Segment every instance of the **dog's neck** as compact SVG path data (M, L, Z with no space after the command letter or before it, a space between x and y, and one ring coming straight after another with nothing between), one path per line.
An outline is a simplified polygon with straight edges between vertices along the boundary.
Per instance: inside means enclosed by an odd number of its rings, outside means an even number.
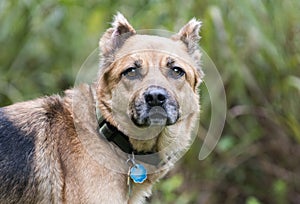
M161 161L161 160L158 153L150 151L151 152L137 151L135 150L129 140L129 137L124 134L124 133L120 131L115 127L113 126L103 118L101 116L97 116L98 121L99 125L99 134L103 137L109 142L113 143L125 153L126 153L130 155L134 154L136 159L143 162L151 165L158 166Z
M115 127L105 120L104 119L101 123L99 120L99 133L105 137L109 142L113 142L114 143L124 152L129 154L136 153L136 152L133 148L130 142L129 143L129 138Z
M111 142L115 144L115 146L127 154L130 155L134 154L136 159L143 162L154 166L158 166L162 165L161 158L160 158L158 153L156 152L150 151L144 152L146 151L139 151L135 150L129 140L129 137L122 132L116 127L109 123L102 115L100 110L98 106L98 103L95 96L96 95L94 90L92 86L90 86L90 89L93 95L95 102L95 108L97 120L99 125L98 130L101 137L109 142Z

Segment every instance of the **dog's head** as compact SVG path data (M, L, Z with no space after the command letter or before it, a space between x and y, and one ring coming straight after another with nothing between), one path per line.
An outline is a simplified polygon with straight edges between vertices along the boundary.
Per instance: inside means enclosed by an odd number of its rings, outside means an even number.
M202 72L200 66L200 59L201 55L198 47L200 22L194 19L190 21L176 34L168 38L151 35L142 35L137 33L124 17L119 13L112 24L112 28L109 28L102 37L99 42L100 50L100 68L99 77L97 85L97 97L100 110L106 120L130 137L130 141L137 150L146 151L162 148L164 139L157 139L160 137L166 137L172 133L161 135L168 128L169 132L176 131L176 129L170 130L180 124L180 128L187 129L193 126L194 119L199 111L199 98L197 88L201 82ZM180 134L183 130L178 131L173 134Z

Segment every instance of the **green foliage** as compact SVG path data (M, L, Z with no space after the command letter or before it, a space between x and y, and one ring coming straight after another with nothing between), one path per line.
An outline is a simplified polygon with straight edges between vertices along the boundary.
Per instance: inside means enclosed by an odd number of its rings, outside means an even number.
M164 203L185 204L193 202L195 198L195 193L191 192L182 192L184 177L180 174L176 174L166 180L161 182L157 185L155 190L154 197L157 197L150 203L157 204ZM160 193L155 193L158 191ZM159 200L156 198L160 198Z
M249 197L248 199L247 197L246 204L260 204L262 203L258 201L257 198L253 197Z
M164 182L161 183L159 187L161 191L162 191L165 196L165 199L167 203L174 202L176 199L177 198L176 191L182 184L183 180L183 177L179 175L174 175L174 176Z
M287 197L287 190L288 190L286 182L280 179L279 179L275 181L274 180L273 187L273 192L276 197L276 203L278 204L282 204L286 203Z
M233 148L234 148L235 142L235 138L232 136L223 136L218 143L217 147L220 152L224 152L228 151Z
M0 0L0 105L4 106L18 101L30 99L47 94L59 93L63 90L72 86L79 68L86 58L97 46L100 35L104 32L116 11L121 11L137 29L146 29L157 28L175 31L194 16L203 21L201 46L209 55L220 72L225 86L228 110L226 122L222 137L214 152L203 161L196 160L203 140L197 139L176 170L171 173L170 178L162 181L157 187L151 203L245 203L249 204L260 203L300 203L300 166L299 162L300 148L300 31L300 1L292 0L279 1L275 0L220 1L216 0L191 1L175 0L160 1L156 0L127 0L121 1L97 0L22 0L18 1ZM202 127L199 132L199 138L203 138L210 121L210 103L207 91L203 84L201 122Z

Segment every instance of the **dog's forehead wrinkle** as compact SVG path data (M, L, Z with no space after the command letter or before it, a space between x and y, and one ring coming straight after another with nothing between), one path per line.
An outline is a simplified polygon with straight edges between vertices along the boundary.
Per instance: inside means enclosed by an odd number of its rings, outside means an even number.
M115 61L122 61L127 62L134 63L134 61L138 61L142 63L144 67L146 64L149 68L151 62L153 64L152 67L156 66L160 66L167 67L168 62L174 63L177 64L186 64L189 66L196 68L195 62L191 59L187 52L176 52L164 49L160 49L156 48L155 49L145 48L140 48L134 49L131 47L129 48L124 48L119 52L115 58Z
M174 66L178 66L182 68L186 71L186 77L187 81L192 83L194 81L196 70L195 66L188 61L177 56L172 54L160 51L156 52L152 50L148 51L142 51L138 53L127 54L126 56L121 57L116 61L121 61L120 65L125 69L131 66L136 66L135 63L137 61L142 63L140 67L143 71L143 76L147 76L142 80L147 80L147 78L151 78L151 80L160 79L164 79L167 77L166 74L169 69Z
M158 50L169 52L174 54L178 53L178 56L183 56L183 52L188 57L188 53L186 47L183 43L176 41L164 37L149 35L134 35L127 40L119 51L121 52L119 53L127 53L131 51L147 49L151 50L151 49L160 51Z

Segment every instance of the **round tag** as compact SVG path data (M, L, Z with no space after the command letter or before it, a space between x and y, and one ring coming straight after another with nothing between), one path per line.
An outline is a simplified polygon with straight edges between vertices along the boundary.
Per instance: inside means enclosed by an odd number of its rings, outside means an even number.
M132 180L136 183L142 183L146 180L147 176L147 171L145 167L141 164L135 164L135 165L131 167L130 172L130 176Z

